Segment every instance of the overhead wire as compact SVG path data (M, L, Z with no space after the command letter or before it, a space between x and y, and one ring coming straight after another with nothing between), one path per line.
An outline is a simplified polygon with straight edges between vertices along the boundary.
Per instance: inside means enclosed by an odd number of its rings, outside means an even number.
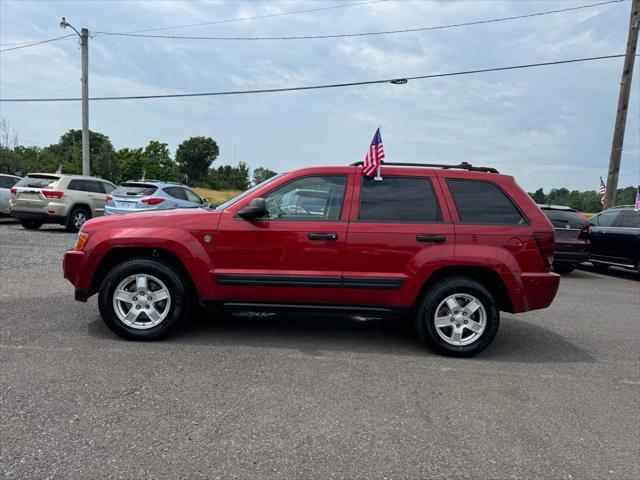
M53 38L39 41L35 41L30 43L26 42L18 46L11 47L9 48L1 49L0 52L4 52L14 50L31 47L44 44L53 42L71 37L75 36L75 34L69 34L62 36Z
M590 57L535 63L498 67L443 73L375 80L304 86L277 88L267 88L248 90L167 94L91 97L88 100L95 101L126 100L157 99L237 95L286 92L291 91L299 91L349 87L387 83L402 84L410 80L417 80L458 76L539 67L610 59L624 57L624 54L611 55ZM64 97L60 98L0 98L0 102L69 102L80 101L81 97Z

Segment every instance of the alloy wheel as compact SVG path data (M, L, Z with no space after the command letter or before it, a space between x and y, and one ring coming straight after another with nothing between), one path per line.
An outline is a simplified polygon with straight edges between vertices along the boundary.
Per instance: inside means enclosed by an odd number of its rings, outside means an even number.
M447 297L440 303L435 311L434 322L435 329L440 338L450 345L459 346L469 345L479 339L485 330L487 323L487 316L486 309L478 299L471 295L466 293L457 293Z
M113 304L114 310L119 320L128 327L141 330L153 328L163 322L168 315L171 305L171 295L167 287L161 280L154 276L140 273L128 276L118 284L113 294Z

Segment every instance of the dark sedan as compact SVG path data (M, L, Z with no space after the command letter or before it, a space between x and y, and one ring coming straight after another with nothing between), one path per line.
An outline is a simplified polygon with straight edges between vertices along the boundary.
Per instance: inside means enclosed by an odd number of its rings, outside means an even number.
M608 209L596 215L590 219L591 229L591 255L590 260L596 267L605 268L611 265L632 269L640 270L640 212L634 210L634 206L621 206Z

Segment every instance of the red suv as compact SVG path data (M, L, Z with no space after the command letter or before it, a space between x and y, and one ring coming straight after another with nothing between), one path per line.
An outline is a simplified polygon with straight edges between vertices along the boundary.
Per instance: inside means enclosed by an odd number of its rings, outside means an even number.
M81 302L98 292L100 313L108 327L122 337L141 340L163 338L186 318L191 304L246 310L291 310L413 315L419 337L439 353L467 357L484 349L496 337L500 311L519 312L548 307L559 287L559 275L550 272L554 248L554 227L512 177L499 174L495 169L461 165L384 164L382 181L363 177L361 162L347 167L308 168L273 177L214 209L209 208L162 211L92 219L83 226L75 249L64 256L64 275L75 287L75 298Z

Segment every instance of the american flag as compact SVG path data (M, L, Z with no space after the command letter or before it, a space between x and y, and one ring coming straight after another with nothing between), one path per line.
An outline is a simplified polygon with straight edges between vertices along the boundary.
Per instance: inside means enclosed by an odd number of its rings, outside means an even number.
M599 191L601 199L601 204L604 205L605 203L606 193L607 191L605 183L603 181L602 177L600 177L600 187Z
M385 156L380 132L380 128L378 128L375 133L364 161L363 172L364 175L370 177L375 174Z
M637 192L636 196L635 207L635 211L640 212L640 188Z

